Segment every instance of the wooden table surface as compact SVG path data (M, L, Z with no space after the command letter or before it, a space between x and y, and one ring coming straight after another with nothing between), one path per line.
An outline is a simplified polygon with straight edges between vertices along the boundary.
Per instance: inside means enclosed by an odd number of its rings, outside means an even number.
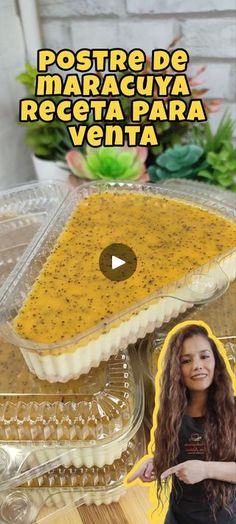
M143 487L135 486L129 488L126 494L121 498L119 502L108 505L104 505L98 506L94 505L88 506L82 506L78 508L71 506L70 509L63 510L59 510L54 514L49 515L49 510L45 510L40 513L40 520L37 521L37 524L149 524L147 514L151 507L149 500L149 487Z

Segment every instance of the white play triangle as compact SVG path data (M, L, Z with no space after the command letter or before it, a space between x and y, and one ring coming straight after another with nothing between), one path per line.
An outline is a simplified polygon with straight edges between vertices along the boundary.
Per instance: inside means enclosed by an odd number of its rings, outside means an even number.
M114 256L112 256L112 269L115 269L125 264L126 262L118 257Z

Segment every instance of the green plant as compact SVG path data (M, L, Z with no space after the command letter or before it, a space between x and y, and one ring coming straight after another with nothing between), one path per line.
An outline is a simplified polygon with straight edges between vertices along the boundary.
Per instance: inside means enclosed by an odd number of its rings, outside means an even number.
M200 146L193 144L182 145L177 143L173 148L168 148L166 151L156 158L155 165L150 166L148 169L150 179L153 183L166 178L196 178L198 171L207 166L203 158L204 154L204 150Z
M207 169L200 170L197 175L202 178L211 183L219 185L232 190L236 190L236 150L229 142L225 141L221 147L220 152L217 153L211 152L208 153L206 158L208 165Z
M213 133L210 125L208 122L196 127L193 131L192 136L194 137L197 144L204 149L206 163L206 167L198 172L198 177L200 177L207 182L222 186L228 189L235 190L236 188L236 149L232 146L233 135L235 124L231 117L228 113L225 113L221 119L215 134Z
M206 153L211 152L219 152L223 144L227 142L231 143L232 141L235 124L230 115L227 112L222 116L217 129L214 135L209 122L193 126L190 139L195 143L202 147Z
M236 190L236 149L233 147L232 142L234 127L234 123L230 115L226 113L223 116L215 133L213 132L209 122L192 127L192 131L189 137L192 143L184 145L176 144L173 148L169 148L156 159L154 164L149 167L148 171L150 179L153 183L166 178L190 178L196 180L200 180L213 184L219 185L227 189Z
M71 142L68 135L66 125L57 119L53 120L55 121L49 122L38 121L36 122L28 122L21 125L26 126L26 136L25 140L27 144L36 156L49 160L64 160L66 152L71 148ZM26 63L24 72L17 76L17 80L23 84L31 98L36 99L35 92L35 82L37 71L34 67ZM59 102L59 97L51 97L55 102Z
M95 149L88 146L84 155L74 149L73 149L67 153L66 158L69 167L74 175L80 178L86 178L90 180L130 180L145 179L146 170L144 162L145 162L147 152L146 148L120 147L102 147Z
M175 121L159 121L151 123L155 126L157 135L159 138L159 146L148 147L148 151L147 166L152 165L155 160L156 156L160 155L162 152L176 144L185 142L192 128L192 123L185 121L181 122ZM205 70L205 66L198 68L194 75L187 74L188 81L191 91L191 95L183 99L188 103L190 102L191 98L201 98L208 92L207 88L199 87L202 83L199 77ZM123 108L124 118L123 122L118 122L122 125L128 125L132 123L131 118L131 109L133 101L140 98L139 95L128 97L119 94L118 98ZM118 84L122 77L130 74L138 76L139 74L144 75L156 75L157 73L153 72L151 68L151 60L148 56L144 68L141 73L135 73L129 70L117 74ZM212 105L216 109L219 103L214 101L212 103L204 103L205 109L207 113L211 113ZM169 52L173 51L181 36L177 36L170 44L168 47ZM155 91L152 97L145 97L146 102L151 102L159 97L157 95ZM150 123L147 116L144 116L139 124L144 125ZM163 73L166 75L175 75L175 73L170 67ZM97 72L97 73L103 81L104 74ZM171 97L165 97L166 104ZM100 125L104 125L108 122L103 121Z

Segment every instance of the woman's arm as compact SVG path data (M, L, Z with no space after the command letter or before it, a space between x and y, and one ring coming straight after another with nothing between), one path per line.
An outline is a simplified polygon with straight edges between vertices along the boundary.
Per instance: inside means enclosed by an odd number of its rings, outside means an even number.
M207 478L211 479L220 480L227 482L234 483L236 484L236 463L234 462L215 462L211 461L206 463L207 465Z
M137 468L133 474L128 473L127 482L129 483L134 481L134 480L139 478L142 482L151 482L156 479L155 478L154 470L153 465L153 457L145 456L143 461L141 465Z
M236 483L236 462L215 462L211 461L207 462L199 460L188 460L173 467L169 469L162 473L161 478L163 481L170 475L174 474L182 481L187 484L194 484L202 481L206 479L212 479L226 481L224 482Z

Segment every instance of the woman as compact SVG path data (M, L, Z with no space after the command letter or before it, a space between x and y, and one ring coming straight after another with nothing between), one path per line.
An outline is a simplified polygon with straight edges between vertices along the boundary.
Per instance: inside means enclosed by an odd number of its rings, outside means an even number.
M166 484L162 481L172 476L172 487L168 513L164 524L236 524L236 414L232 383L224 361L213 339L209 338L208 331L201 324L185 325L172 335L166 350L160 384L159 408L155 433L155 450L153 458L148 458L128 480L130 482L138 477L146 483L156 479L157 487L158 500Z

